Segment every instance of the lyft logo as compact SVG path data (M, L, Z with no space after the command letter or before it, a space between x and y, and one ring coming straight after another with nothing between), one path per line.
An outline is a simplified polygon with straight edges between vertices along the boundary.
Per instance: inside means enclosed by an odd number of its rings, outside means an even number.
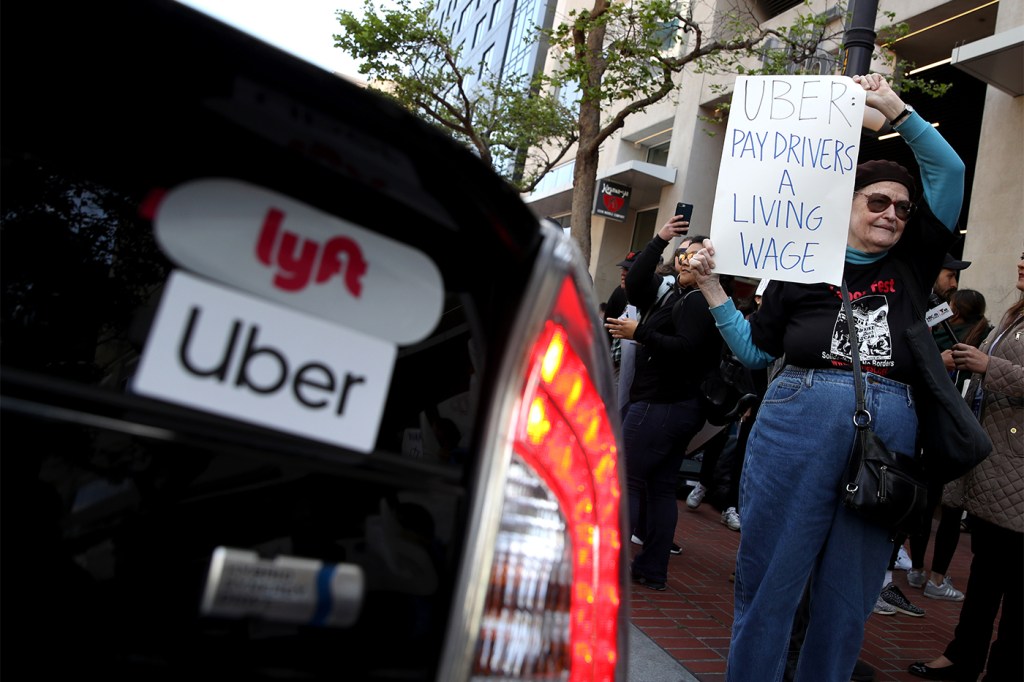
M141 394L363 452L373 451L397 354L396 345L211 283L178 270L169 278L132 387Z
M440 319L444 296L443 279L433 259L421 250L268 188L229 178L202 178L186 182L163 193L152 211L155 235L163 252L176 264L217 281L384 340L402 344L418 343L432 332Z
M279 268L273 279L274 285L286 291L300 291L306 287L316 266L315 283L323 284L337 274L341 274L346 289L355 297L360 297L362 290L362 277L366 273L368 265L358 245L353 239L343 236L334 237L321 246L314 239L304 238L290 231L281 231L281 224L284 219L284 212L276 208L270 208L267 212L257 241L256 252L259 261L265 265Z

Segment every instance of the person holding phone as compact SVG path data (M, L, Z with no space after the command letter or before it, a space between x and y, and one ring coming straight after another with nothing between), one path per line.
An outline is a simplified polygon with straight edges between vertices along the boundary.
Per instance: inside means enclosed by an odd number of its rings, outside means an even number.
M642 543L630 567L633 581L649 589L661 591L667 589L668 568L678 516L676 492L679 470L690 440L703 426L705 419L698 397L703 368L717 362L722 344L705 300L698 290L688 262L703 245L700 236L677 258L678 275L662 294L662 278L656 271L662 253L673 239L687 233L688 223L683 216L673 216L643 249L626 275L627 299L639 309L641 321L606 318L606 326L615 338L637 340L634 375L630 388L629 403L622 427L626 462L630 527L642 531ZM641 503L646 507L646 524L640 529Z
M850 344L840 287L824 283L804 284L772 279L765 289L760 309L744 319L718 282L711 239L690 264L723 337L745 366L758 369L783 356L786 366L770 382L749 437L739 492L743 524L735 572L734 621L727 668L728 681L779 680L785 667L787 640L804 585L810 580L808 624L794 679L798 682L851 680L864 635L864 627L874 607L893 546L888 532L842 506L842 480L856 434L852 417L855 401ZM914 154L920 169L921 193L917 181L904 166L885 160L864 161L855 170L843 276L848 285L860 336L866 399L872 415L872 428L891 451L914 454L917 430L914 394L918 371L903 332L915 321L915 302L923 307L955 234L964 194L965 165L941 134L904 103L882 75L872 74L852 77L866 92L866 105L884 114Z

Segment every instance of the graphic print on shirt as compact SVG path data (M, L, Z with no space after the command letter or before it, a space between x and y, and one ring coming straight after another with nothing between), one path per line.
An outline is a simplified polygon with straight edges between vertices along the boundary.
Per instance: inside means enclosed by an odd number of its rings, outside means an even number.
M885 295L866 295L851 301L859 342L860 359L863 365L884 368L893 367L891 330L888 323L889 313L889 303ZM841 360L843 365L852 363L851 347L849 329L844 309L840 308L833 332L830 352L826 359L830 359L836 364Z

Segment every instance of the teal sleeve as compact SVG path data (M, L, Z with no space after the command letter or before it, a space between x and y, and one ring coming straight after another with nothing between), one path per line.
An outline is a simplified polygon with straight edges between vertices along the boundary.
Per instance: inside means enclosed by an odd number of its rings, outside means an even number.
M775 358L757 347L752 341L749 321L736 308L734 302L730 299L722 305L709 309L715 320L716 326L729 347L744 366L753 369L766 368Z
M956 152L935 128L916 113L912 113L907 119L898 125L897 130L911 148L919 165L924 199L936 217L951 231L955 228L960 215L964 195L965 165Z

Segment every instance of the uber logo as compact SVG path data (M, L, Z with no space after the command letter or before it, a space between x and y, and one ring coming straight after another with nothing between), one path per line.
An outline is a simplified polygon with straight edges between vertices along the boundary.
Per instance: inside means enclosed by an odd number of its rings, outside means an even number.
M365 452L373 451L396 356L395 344L237 292L178 271L170 278L132 386L138 393L318 440L337 444Z

